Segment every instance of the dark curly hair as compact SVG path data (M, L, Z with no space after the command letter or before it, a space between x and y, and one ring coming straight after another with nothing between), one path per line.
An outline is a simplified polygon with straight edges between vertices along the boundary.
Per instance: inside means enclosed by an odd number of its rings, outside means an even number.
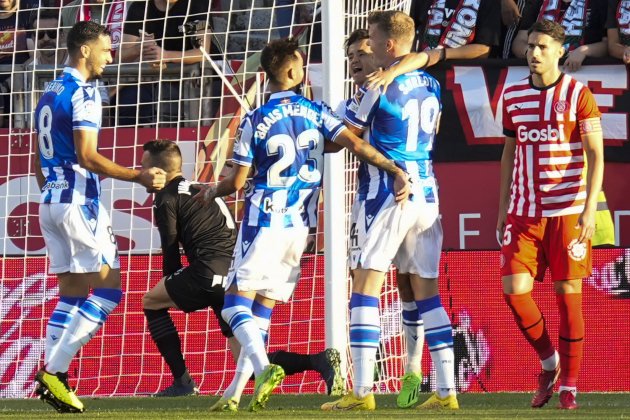
M288 60L295 60L295 52L299 50L298 40L292 38L288 38L284 39L280 39L269 42L262 51L261 56L261 65L267 76L270 80L277 81L278 79L280 69L286 64Z
M347 55L348 49L352 44L365 39L369 39L369 33L367 29L359 28L361 29L354 30L349 36L344 43L344 48Z
M549 36L561 44L564 44L565 40L565 31L562 25L553 21L548 20L536 21L529 29L528 32L528 36L534 32L541 33Z
M67 37L67 48L69 55L73 56L80 50L81 46L92 42L98 39L99 37L104 35L109 36L110 34L109 30L104 26L91 21L79 21L69 30Z

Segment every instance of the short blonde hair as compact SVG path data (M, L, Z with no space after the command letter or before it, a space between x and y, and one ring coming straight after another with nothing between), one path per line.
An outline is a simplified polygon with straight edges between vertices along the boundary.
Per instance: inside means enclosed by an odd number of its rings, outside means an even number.
M399 11L390 10L386 11L375 11L370 13L368 17L368 25L375 25L390 38L404 44L412 45L415 35L415 25L413 19L405 13Z

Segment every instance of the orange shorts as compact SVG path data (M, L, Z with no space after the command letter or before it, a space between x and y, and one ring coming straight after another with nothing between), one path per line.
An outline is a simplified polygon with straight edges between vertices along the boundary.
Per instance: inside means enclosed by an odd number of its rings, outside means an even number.
M508 214L501 252L501 276L523 273L529 273L536 281L542 281L548 267L553 281L581 279L590 275L592 266L591 249L591 242L582 244L577 242L580 230L575 228L580 214L552 217L543 217L533 218Z

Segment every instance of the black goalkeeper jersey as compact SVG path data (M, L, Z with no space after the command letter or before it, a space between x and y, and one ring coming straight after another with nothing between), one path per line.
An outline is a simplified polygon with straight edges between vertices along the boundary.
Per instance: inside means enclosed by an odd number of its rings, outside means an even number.
M167 276L182 268L179 244L183 246L189 264L199 262L214 273L226 275L230 265L237 232L234 221L225 203L219 198L220 204L215 200L207 208L193 199L199 190L194 184L180 176L173 179L160 191L156 194L153 207L156 224L160 234L163 257L163 274Z

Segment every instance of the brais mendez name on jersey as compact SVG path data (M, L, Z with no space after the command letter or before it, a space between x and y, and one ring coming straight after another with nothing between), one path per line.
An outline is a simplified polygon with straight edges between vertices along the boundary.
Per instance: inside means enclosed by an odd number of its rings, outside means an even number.
M304 107L299 104L293 104L289 103L282 106L279 110L277 107L263 117L263 121L256 126L256 134L259 139L265 139L266 136L271 126L275 123L283 119L298 116L305 118L320 126L322 122L321 114L310 108Z

